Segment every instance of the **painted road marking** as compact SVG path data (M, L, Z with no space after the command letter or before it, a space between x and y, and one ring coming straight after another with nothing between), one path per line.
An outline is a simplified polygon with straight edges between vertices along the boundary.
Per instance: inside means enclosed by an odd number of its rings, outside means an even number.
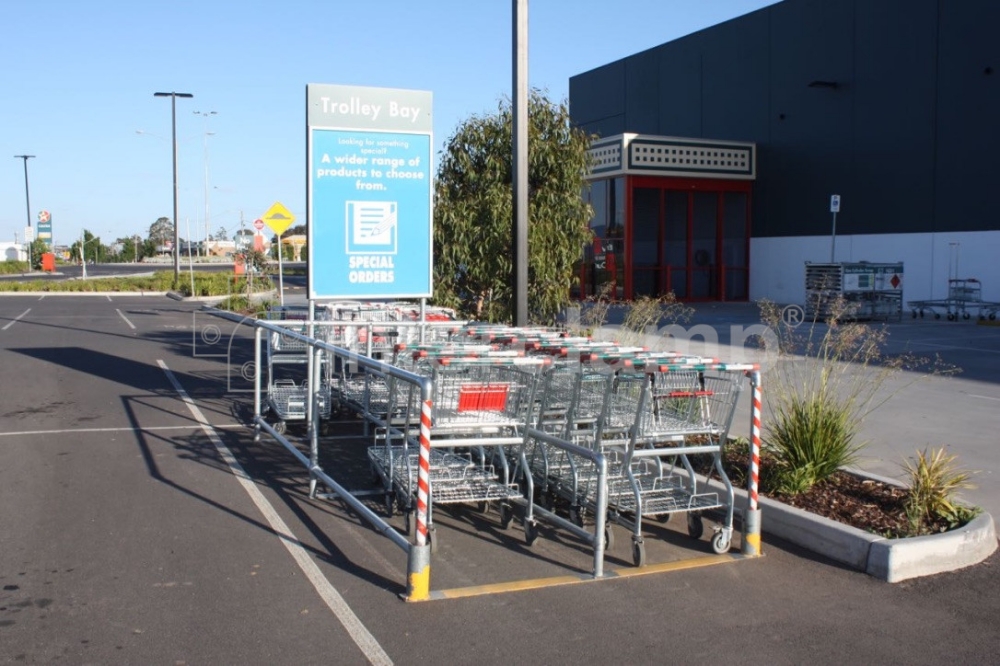
M974 394L968 394L969 396L970 397L983 399L996 401L1000 401L1000 397L987 396Z
M184 426L163 426L141 427L116 427L46 430L39 430L8 432L0 432L0 437L47 435L65 435L91 433L134 432L145 432L179 430L190 430L199 426L195 425L188 425ZM217 424L211 426L216 429L243 429L249 427L242 424Z
M110 295L106 295L107 298L109 302L112 302L112 297L111 299Z
M972 347L959 346L951 344L940 344L928 342L916 341L911 341L910 345L921 345L933 347L963 351L985 352L986 353L1000 354L1000 350L994 349L987 349Z
M116 311L129 327L134 330L136 329L135 325L128 319L120 309L116 309ZM109 299L110 301L110 296Z
M739 554L723 554L691 558L684 560L649 565L639 568L617 569L607 572L603 578L597 579L588 574L579 574L499 583L435 591L431 591L430 600L452 599L536 589L582 583L595 582L697 568L732 562L746 558Z
M198 422L234 475L260 511L320 596L341 623L368 660L375 665L392 665L392 660L351 609L341 595L325 577L283 520L263 495L216 433L201 411L189 396L162 359L157 362L194 418Z
M38 300L40 301L44 299L45 298L45 294L42 294L39 298Z
M22 318L30 312L31 308L25 310L22 314L18 316L3 327L1 330L5 331Z

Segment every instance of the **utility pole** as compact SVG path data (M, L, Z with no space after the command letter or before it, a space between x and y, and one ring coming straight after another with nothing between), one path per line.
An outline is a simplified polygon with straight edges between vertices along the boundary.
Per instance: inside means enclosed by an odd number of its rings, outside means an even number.
M214 134L208 131L209 121L210 116L217 115L216 111L203 112L201 111L194 111L193 113L204 117L205 121L205 130L203 143L204 157L204 218L205 234L204 238L205 246L205 256L208 257L209 215L209 166L208 137Z
M31 228L31 219L28 175L27 160L36 157L33 155L28 155L15 155L14 158L23 159L24 165L25 189L26 202L27 220L27 227ZM31 245L26 236L25 241L27 245L28 269L30 273L32 266L32 254Z
M179 230L178 215L177 149L176 126L176 97L192 98L194 94L173 92L155 92L154 97L171 97L172 121L172 145L173 167L173 203L174 245L173 252L175 281L179 280L180 270Z
M528 108L528 0L513 0L512 11L513 15L512 56L513 82L512 110L513 178L513 232L512 236L513 262L513 296L512 310L514 326L525 326L528 322L527 290L528 286L528 140L529 129Z

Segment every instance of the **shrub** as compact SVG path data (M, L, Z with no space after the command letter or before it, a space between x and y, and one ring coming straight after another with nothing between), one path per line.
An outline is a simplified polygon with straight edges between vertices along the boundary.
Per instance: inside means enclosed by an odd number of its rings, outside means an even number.
M939 362L915 357L910 354L888 355L883 352L888 336L887 328L847 320L847 304L839 300L829 304L830 317L824 322L811 322L803 331L783 321L781 309L769 301L761 301L762 319L775 334L777 359L765 377L767 417L765 421L763 444L773 456L777 466L774 491L787 494L805 492L817 482L827 479L839 468L854 463L864 444L855 439L866 417L900 391L926 375L953 372L957 369L942 366ZM888 383L903 370L915 370L909 381Z
M28 272L29 268L27 262L12 260L6 260L0 263L0 274L8 275L13 274L22 274Z
M970 482L972 473L957 467L957 455L946 453L944 448L937 448L930 452L925 450L917 452L916 460L908 459L901 464L909 480L909 493L906 503L906 513L912 535L926 534L936 529L952 529L966 523L979 513L979 508L965 506L955 499L955 495L959 490L975 488Z
M656 297L643 296L622 304L625 309L622 323L618 329L616 340L624 346L647 346L647 335L656 333L659 327L672 324L687 323L695 310L681 302L670 292L662 296ZM605 325L612 306L611 297L611 285L606 285L594 296L584 300L577 332L589 334Z

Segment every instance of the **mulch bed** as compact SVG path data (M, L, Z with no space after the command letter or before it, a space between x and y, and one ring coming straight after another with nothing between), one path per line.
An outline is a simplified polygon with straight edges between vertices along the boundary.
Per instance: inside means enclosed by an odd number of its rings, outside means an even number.
M841 470L828 479L817 484L807 492L792 496L762 492L766 497L889 539L909 536L909 526L905 511L905 503L908 493L906 488L866 478ZM746 464L746 452L739 453L727 449L723 463L734 484L745 488ZM941 532L949 530L947 522L942 521L929 527L925 533ZM764 458L761 462L762 468L768 461ZM766 470L762 469L761 475L766 477Z
M808 491L792 497L776 495L772 499L863 530L888 537L904 536L909 528L904 505L908 493L906 489L841 471L834 474L831 478L816 484Z

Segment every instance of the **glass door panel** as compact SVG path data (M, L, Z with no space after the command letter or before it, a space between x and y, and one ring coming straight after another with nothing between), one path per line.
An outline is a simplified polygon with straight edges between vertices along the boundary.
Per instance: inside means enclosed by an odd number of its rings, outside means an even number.
M632 297L657 296L660 292L660 258L661 190L657 188L638 187L633 190L632 218Z
M718 263L716 253L718 207L718 192L693 192L691 257L693 261L691 273L691 290L690 297L694 299L707 300L718 298L718 289L716 277Z

